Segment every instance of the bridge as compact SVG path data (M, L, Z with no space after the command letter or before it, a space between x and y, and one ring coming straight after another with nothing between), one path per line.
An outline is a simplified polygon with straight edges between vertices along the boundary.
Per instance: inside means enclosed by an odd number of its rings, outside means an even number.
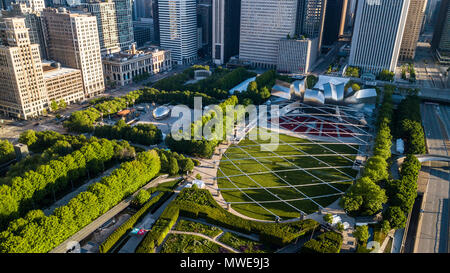
M423 155L415 155L415 156L421 163L425 162L434 161L446 162L450 162L450 156L438 155L429 154L425 154ZM400 167L403 163L406 157L407 156L403 156L398 158L397 159L397 165Z
M437 88L425 87L421 85L414 83L386 82L388 81L375 80L377 86L393 85L399 88L403 88L408 89L408 88L415 89L419 89L418 95L421 99L434 102L450 103L450 90L447 88ZM367 82L360 78L356 78L350 77L349 79L361 84L365 84L369 82Z

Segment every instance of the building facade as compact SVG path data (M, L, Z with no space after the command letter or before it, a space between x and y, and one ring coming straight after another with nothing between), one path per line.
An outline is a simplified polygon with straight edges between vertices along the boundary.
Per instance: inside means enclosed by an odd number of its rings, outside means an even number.
M436 58L440 64L445 65L450 65L450 0L442 0L439 10L438 18L437 18L431 46L434 51Z
M43 24L43 30L46 43L47 54L51 59L61 63L64 66L81 70L83 82L85 97L91 97L103 93L105 88L104 83L97 23L96 17L88 14L80 13L71 13L62 8L58 10L53 8L47 8L42 12Z
M401 61L409 61L414 60L417 44L422 27L424 17L424 13L426 8L427 0L410 0L410 3L406 22L407 30L404 32L400 50L400 55L399 57Z
M298 0L241 0L241 7L240 38L239 60L251 62L252 66L264 68L275 69L278 61L278 48L280 39L288 37L287 35L293 36L295 32L297 4Z
M2 85L0 95L0 113L4 115L24 119L40 115L44 109L48 106L48 102L44 80L40 53L38 44L31 44L29 37L29 33L24 18L0 18L0 81Z
M115 7L115 3L110 0L106 0L106 2L93 1L80 5L85 9L91 14L96 17L99 37L100 46L102 55L113 52L120 52L120 47L116 11Z
M187 64L191 63L197 59L197 44L198 40L197 17L196 0L158 0L159 14L160 40L161 48L170 49L173 61L179 64Z
M327 0L326 7L323 35L322 44L325 46L329 46L338 40L338 38L344 34L346 19L348 0Z
M303 35L308 38L318 38L318 50L319 52L322 42L324 30L325 17L327 6L327 0L303 0L298 0L297 14L296 25L296 33L299 37ZM339 13L339 11L333 10L334 13ZM329 1L338 1L336 0L328 0Z
M134 34L134 39L138 47L142 47L145 43L150 42L154 40L154 23L153 19L149 18L139 18L139 20L133 22Z
M349 61L349 65L359 67L363 73L369 72L375 74L377 74L385 69L391 71L395 70L399 56L400 47L406 22L407 12L410 0L385 0L383 1L359 1L357 5L357 9L352 41Z
M310 72L311 67L315 62L317 58L317 54L318 38L314 38L312 39L284 39L280 40L279 45L279 50L277 68L279 72L285 73L306 74Z
M31 44L39 44L40 48L40 53L42 58L46 58L44 38L43 37L41 21L40 12L41 14L43 2L36 1L36 3L41 3L41 5L35 4L32 2L27 4L26 1L23 1L19 3L12 3L9 11L3 11L3 16L8 17L24 17L25 19L26 26L29 30L29 36Z
M220 65L227 63L230 58L231 57L239 54L240 25L240 20L241 0L213 0L212 5L212 58L214 63Z
M121 50L126 50L131 48L131 45L134 41L133 27L132 12L132 0L113 0L115 6L116 12L116 19L120 46Z
M43 63L43 73L48 99L49 103L52 101L60 102L58 101L64 100L68 104L70 104L84 100L84 93L82 77L81 71L78 69L69 68L65 67L61 67L59 63Z
M211 56L212 34L212 7L211 0L202 0L197 5L197 19L198 27L201 28L202 33L201 34L201 38L200 42L198 46L203 49L203 54L207 56Z
M167 50L162 50L156 47L152 47L136 50L132 45L132 49L118 53L113 54L103 58L103 64L106 83L113 86L123 86L127 84L131 84L136 76L142 75L146 73L150 75L156 74L163 71L167 71L172 69L171 51Z

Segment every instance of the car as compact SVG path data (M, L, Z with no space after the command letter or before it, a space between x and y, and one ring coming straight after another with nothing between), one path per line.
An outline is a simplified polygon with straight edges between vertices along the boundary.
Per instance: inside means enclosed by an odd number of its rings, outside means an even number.
M40 125L40 123L38 122L33 125L36 126Z

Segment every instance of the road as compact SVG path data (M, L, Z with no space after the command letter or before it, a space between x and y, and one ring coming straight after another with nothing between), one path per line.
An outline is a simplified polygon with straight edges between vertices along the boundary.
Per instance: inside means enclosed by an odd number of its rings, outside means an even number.
M444 253L449 251L448 246L449 229L448 228L449 215L450 179L449 164L441 162L431 162L430 167L425 167L424 171L428 170L428 184L424 199L423 211L421 211L421 218L419 226L419 231L416 238L415 252L424 253ZM426 135L428 152L431 154L449 155L448 151L449 139L448 140L449 125L450 107L441 105L422 104L422 117Z

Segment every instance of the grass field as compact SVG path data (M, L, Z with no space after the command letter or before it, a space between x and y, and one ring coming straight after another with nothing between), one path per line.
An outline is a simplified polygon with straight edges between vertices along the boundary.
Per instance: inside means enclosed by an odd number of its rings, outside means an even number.
M217 176L219 188L232 190L222 190L222 194L227 202L252 202L243 192L256 201L280 201L275 203L262 203L262 207L256 203L246 204L232 204L232 208L243 214L258 219L273 220L276 214L284 219L299 217L300 213L297 209L309 214L318 210L319 206L325 207L339 198L341 193L346 191L352 181L338 182L344 180L350 180L354 178L357 172L351 168L359 147L342 144L325 144L319 145L308 140L280 134L280 143L276 150L272 151L261 150L260 144L268 141L255 141L247 139L242 140L239 144L230 146L222 158ZM279 200L299 199L304 198L306 200L299 200L283 202ZM304 168L314 168L305 170ZM243 189L242 191L235 188Z

